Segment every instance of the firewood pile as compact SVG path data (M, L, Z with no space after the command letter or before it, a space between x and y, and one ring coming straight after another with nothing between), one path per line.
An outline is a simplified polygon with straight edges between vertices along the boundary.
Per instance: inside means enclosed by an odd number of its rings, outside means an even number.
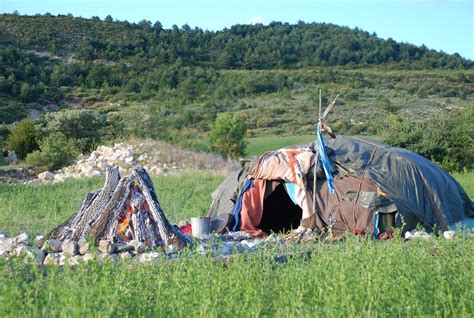
M96 245L101 241L107 241L125 244L131 241L143 242L149 248L162 247L168 250L177 251L188 245L192 245L192 240L180 232L176 226L170 224L161 207L151 179L145 169L136 169L128 176L121 178L118 167L107 168L104 188L88 193L81 207L72 217L49 233L46 238L65 242L78 241L91 236Z

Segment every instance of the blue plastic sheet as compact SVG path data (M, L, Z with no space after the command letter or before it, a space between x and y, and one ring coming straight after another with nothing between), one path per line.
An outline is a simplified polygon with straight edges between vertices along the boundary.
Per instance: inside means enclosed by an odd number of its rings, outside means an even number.
M323 135L321 131L321 123L318 123L317 130L317 139L318 155L318 159L319 159L321 163L325 174L328 187L330 193L333 194L335 190L333 177L331 173L331 166L328 159L325 147L324 139Z

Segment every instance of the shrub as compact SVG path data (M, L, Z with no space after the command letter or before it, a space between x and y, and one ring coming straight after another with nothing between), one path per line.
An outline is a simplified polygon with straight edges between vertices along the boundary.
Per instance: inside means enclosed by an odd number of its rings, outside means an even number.
M378 132L381 136L382 141L394 146L406 148L438 163L445 169L449 171L460 171L472 169L474 164L474 131L472 123L474 120L474 110L469 109L462 112L458 111L454 112L440 114L431 120L422 122L414 122L407 118L403 118L393 115L384 120L380 126Z
M212 150L228 157L233 158L237 158L245 154L246 144L244 138L247 128L245 123L239 113L219 113L209 135L209 138Z
M39 135L38 130L32 120L28 119L24 119L24 120L17 122L10 132L7 138L7 149L15 151L19 159L24 159L27 155L29 153L35 150L39 149L38 141Z
M41 151L36 151L28 155L26 159L27 164L43 171L58 169L72 163L78 154L74 141L67 138L63 133L54 133L47 136L40 144Z
M47 114L45 117L45 124L44 133L47 135L58 133L62 134L74 143L74 146L78 152L85 153L89 152L100 142L102 135L102 131L105 126L105 119L96 112L89 110L68 110Z

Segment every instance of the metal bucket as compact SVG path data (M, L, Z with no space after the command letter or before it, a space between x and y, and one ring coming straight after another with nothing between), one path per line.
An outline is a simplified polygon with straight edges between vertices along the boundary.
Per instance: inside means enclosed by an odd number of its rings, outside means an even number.
M192 236L199 239L202 238L210 233L210 217L192 217L191 220L192 232Z

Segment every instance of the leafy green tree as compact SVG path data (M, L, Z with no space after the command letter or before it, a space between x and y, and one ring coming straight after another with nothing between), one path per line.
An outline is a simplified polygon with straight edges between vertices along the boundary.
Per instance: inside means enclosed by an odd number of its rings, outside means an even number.
M26 163L36 168L41 171L58 169L72 163L78 154L74 141L68 138L63 133L53 133L42 140L40 146L41 151L35 151L26 157Z
M67 138L73 141L78 152L87 153L93 149L101 139L102 135L102 130L106 124L104 118L94 111L88 110L68 110L47 114L45 117L45 126L43 131L46 136L55 133L61 133Z
M245 154L246 144L244 138L247 127L239 113L219 113L209 135L209 138L212 150L231 158L237 158Z
M38 129L37 128L31 119L25 119L16 123L14 127L11 130L7 138L7 148L15 151L19 159L24 159L27 155L29 153L35 150L39 149L38 141L39 137Z

